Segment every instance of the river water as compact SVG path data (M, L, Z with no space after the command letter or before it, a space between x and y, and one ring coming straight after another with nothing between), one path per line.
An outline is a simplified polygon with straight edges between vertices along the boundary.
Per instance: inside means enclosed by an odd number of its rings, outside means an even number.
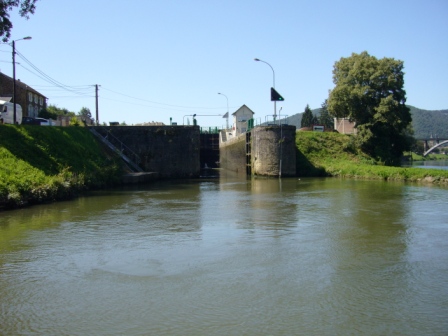
M184 181L159 182L139 188L102 191L71 201L0 213L0 335L448 335L448 188L395 182L343 180L335 178L309 179L248 179L222 173L220 178Z
M405 167L423 168L428 169L435 169L448 170L448 161L446 160L430 160L426 161L419 161L409 162L401 166Z

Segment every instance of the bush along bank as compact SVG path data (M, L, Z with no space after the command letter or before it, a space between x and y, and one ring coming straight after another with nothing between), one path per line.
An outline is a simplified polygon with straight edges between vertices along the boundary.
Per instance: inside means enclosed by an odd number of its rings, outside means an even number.
M90 189L104 188L118 183L122 172L118 158L108 156L86 127L40 127L29 125L14 126L10 125L0 125L0 210L20 207L28 205L72 198L81 192Z
M348 178L390 180L430 183L448 185L448 171L435 169L408 168L385 166L380 164L364 154L359 152L353 144L351 136L341 134L334 132L312 132L296 131L297 163L297 176L332 176Z

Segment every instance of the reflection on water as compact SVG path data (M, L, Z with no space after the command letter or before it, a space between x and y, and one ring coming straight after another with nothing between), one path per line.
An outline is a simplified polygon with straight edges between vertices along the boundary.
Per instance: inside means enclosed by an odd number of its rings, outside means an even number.
M72 201L0 213L0 334L95 335L271 335L284 334L319 335L448 334L448 225L445 206L448 190L442 187L332 179L250 179L227 172L218 176L199 180L159 182L143 187L100 192Z
M408 163L401 165L404 167L422 168L429 169L435 169L448 170L448 160L431 160L429 161L420 161L406 162Z

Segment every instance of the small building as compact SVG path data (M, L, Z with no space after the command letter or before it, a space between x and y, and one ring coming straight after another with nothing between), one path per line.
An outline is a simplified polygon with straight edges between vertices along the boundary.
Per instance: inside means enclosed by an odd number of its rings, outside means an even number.
M233 119L232 125L230 129L221 130L220 135L220 142L226 142L237 137L242 134L246 133L248 130L248 124L249 120L253 119L255 113L249 108L245 105L242 105L239 109L232 113Z
M37 117L40 110L46 108L47 104L47 97L35 90L31 87L17 79L16 78L15 95L16 99L16 103L22 107L23 116L33 117ZM13 92L14 82L12 78L0 72L0 97L2 97L2 100L13 102Z
M238 135L246 132L247 130L248 121L253 118L253 117L255 113L249 108L245 105L242 105L241 107L232 114L233 118L232 129L232 133L234 133L234 136L238 136Z
M356 124L355 122L351 122L348 118L334 118L334 129L340 133L345 134L356 134Z

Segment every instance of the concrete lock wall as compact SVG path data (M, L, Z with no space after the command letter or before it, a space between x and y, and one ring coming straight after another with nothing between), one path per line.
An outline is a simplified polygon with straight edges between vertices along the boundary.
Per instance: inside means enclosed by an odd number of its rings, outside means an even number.
M296 154L295 137L296 127L288 125L271 125L269 126L257 127L252 130L251 143L251 154L252 174L266 176L296 176Z
M220 166L221 168L236 172L246 172L246 146L245 148L246 140L246 134L242 134L237 137L220 144L219 150L220 162Z
M295 139L296 127L287 125L271 125L269 126L258 126L251 130L250 151L250 162L252 175L269 176L296 176L296 150ZM238 137L220 144L220 167L229 170L237 172L245 172L247 164L246 145L246 134L242 134Z
M162 178L172 178L195 177L199 176L200 172L200 132L198 126L121 126L103 127L99 126L94 128L103 136L109 134L109 138L113 137L118 138L121 142L132 150L139 158L141 162L136 162L145 172L156 172Z

